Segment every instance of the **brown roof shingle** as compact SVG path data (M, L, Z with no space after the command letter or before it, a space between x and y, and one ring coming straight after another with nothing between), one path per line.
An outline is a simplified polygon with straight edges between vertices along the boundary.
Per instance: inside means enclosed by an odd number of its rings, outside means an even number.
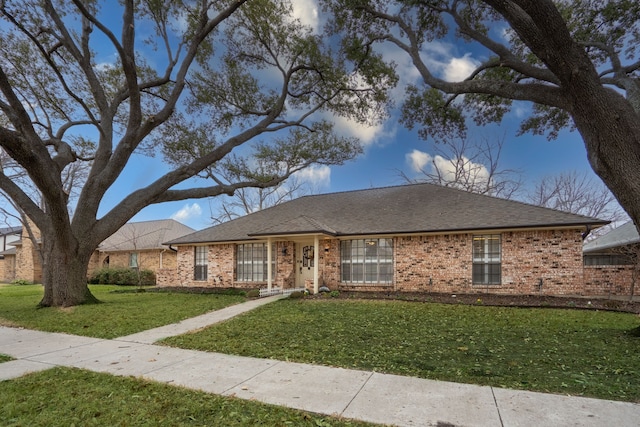
M192 228L172 219L165 220L157 220L127 223L111 236L103 241L99 247L99 251L125 251L138 250L159 249L163 248L163 242L177 238L193 232Z
M465 231L476 231L498 229L603 225L607 221L522 203L468 192L452 188L429 184L412 184L407 185L306 196L215 226L172 240L169 244L183 244L251 240L259 236L317 233L339 236Z

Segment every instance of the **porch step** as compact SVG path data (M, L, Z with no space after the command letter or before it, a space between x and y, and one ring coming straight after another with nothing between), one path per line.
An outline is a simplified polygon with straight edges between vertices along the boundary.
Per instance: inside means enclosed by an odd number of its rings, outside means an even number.
M285 295L287 296L294 292L305 292L305 287L297 288L290 288L284 289L277 287L272 287L271 290L265 288L259 290L261 299L263 297L275 295Z

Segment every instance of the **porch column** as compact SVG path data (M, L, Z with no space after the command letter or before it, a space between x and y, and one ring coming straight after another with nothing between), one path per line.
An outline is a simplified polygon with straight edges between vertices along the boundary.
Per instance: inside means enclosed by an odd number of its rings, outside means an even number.
M267 241L267 287L268 291L272 291L272 255L273 257L272 250L272 241L270 237L269 237Z
M314 268L313 272L314 290L314 294L317 294L319 291L319 237L316 235L314 238Z

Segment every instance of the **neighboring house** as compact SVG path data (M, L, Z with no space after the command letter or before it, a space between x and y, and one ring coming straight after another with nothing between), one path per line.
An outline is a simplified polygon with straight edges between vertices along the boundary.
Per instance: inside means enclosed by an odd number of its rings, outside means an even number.
M11 243L20 240L22 231L22 226L15 226L13 227L4 227L0 228L0 252L3 252L9 249L12 249Z
M634 223L630 221L616 228L601 236L584 244L583 250L585 285L587 290L597 290L601 293L619 295L629 295L633 292L638 276L640 249L640 237Z
M584 293L582 251L583 238L594 228L604 225L607 221L430 184L407 185L302 197L168 242L178 250L178 269L158 278L159 285L259 288L306 288L316 293L322 285L334 290L451 292L456 293L489 292L495 293L568 295Z
M101 244L92 257L89 266L88 275L103 267L113 267L136 268L154 271L157 275L162 269L168 269L172 271L176 270L176 252L168 246L162 244L163 241L174 239L185 234L192 233L193 229L174 220L163 220L128 223ZM25 280L36 283L40 283L42 279L41 261L38 253L25 231L21 238L11 243L15 248L4 251L6 267L11 263L12 269L5 268L4 281L10 282L17 279ZM40 236L39 231L32 225L35 239L39 240Z
M173 219L127 223L115 233L100 244L90 267L89 275L97 269L106 267L115 268L129 268L154 271L156 274L164 269L176 270L176 252L168 246L163 244L164 241L172 240L184 235L191 233L195 230Z
M12 243L19 241L21 237L22 227L4 227L0 229L0 282L11 282L15 277L15 266L16 250Z
M8 245L14 247L3 252L5 259L5 272L4 281L9 282L16 280L25 280L29 282L36 283L41 282L42 278L42 265L41 256L39 252L40 238L40 233L36 228L32 227L32 235L35 240L35 245L29 237L28 231L26 227L20 227L21 231L19 239L11 241Z

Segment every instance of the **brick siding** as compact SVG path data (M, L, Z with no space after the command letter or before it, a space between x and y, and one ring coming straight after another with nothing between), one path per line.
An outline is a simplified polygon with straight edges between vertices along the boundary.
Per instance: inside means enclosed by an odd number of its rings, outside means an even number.
M503 275L500 293L517 294L579 295L584 293L583 283L582 238L581 230L560 230L509 232L502 234Z
M403 236L394 238L394 281L389 284L359 284L341 283L340 270L340 242L337 238L321 240L318 261L320 280L319 286L342 290L465 293L485 292L503 294L592 295L614 292L628 292L629 286L624 280L615 290L605 278L586 277L584 272L593 270L582 265L582 238L580 229L563 229L559 230L536 230L495 233L501 235L501 285L473 285L472 280L472 245L474 233L439 235ZM177 268L175 278L169 270L159 273L158 286L195 286L257 288L266 287L266 282L235 282L235 244L209 245L208 258L208 277L206 281L194 281L194 246L182 246L178 247ZM293 286L295 281L295 242L277 242L276 247L276 278L273 285L287 288ZM287 250L286 255L281 252L285 246Z
M168 271L158 271L158 286L180 286L203 287L256 289L268 286L266 282L242 282L236 281L236 244L219 244L208 246L207 281L194 281L194 246L179 246L177 254L177 270L175 276ZM295 257L295 244L291 242L277 242L273 254L276 258L274 286L289 288L293 287L295 283L294 271ZM282 252L286 247L286 253Z
M600 295L604 296L615 295L631 295L632 285L637 280L639 273L636 266L630 265L589 265L584 267L584 286L586 295ZM637 286L633 294L637 294L639 290Z

